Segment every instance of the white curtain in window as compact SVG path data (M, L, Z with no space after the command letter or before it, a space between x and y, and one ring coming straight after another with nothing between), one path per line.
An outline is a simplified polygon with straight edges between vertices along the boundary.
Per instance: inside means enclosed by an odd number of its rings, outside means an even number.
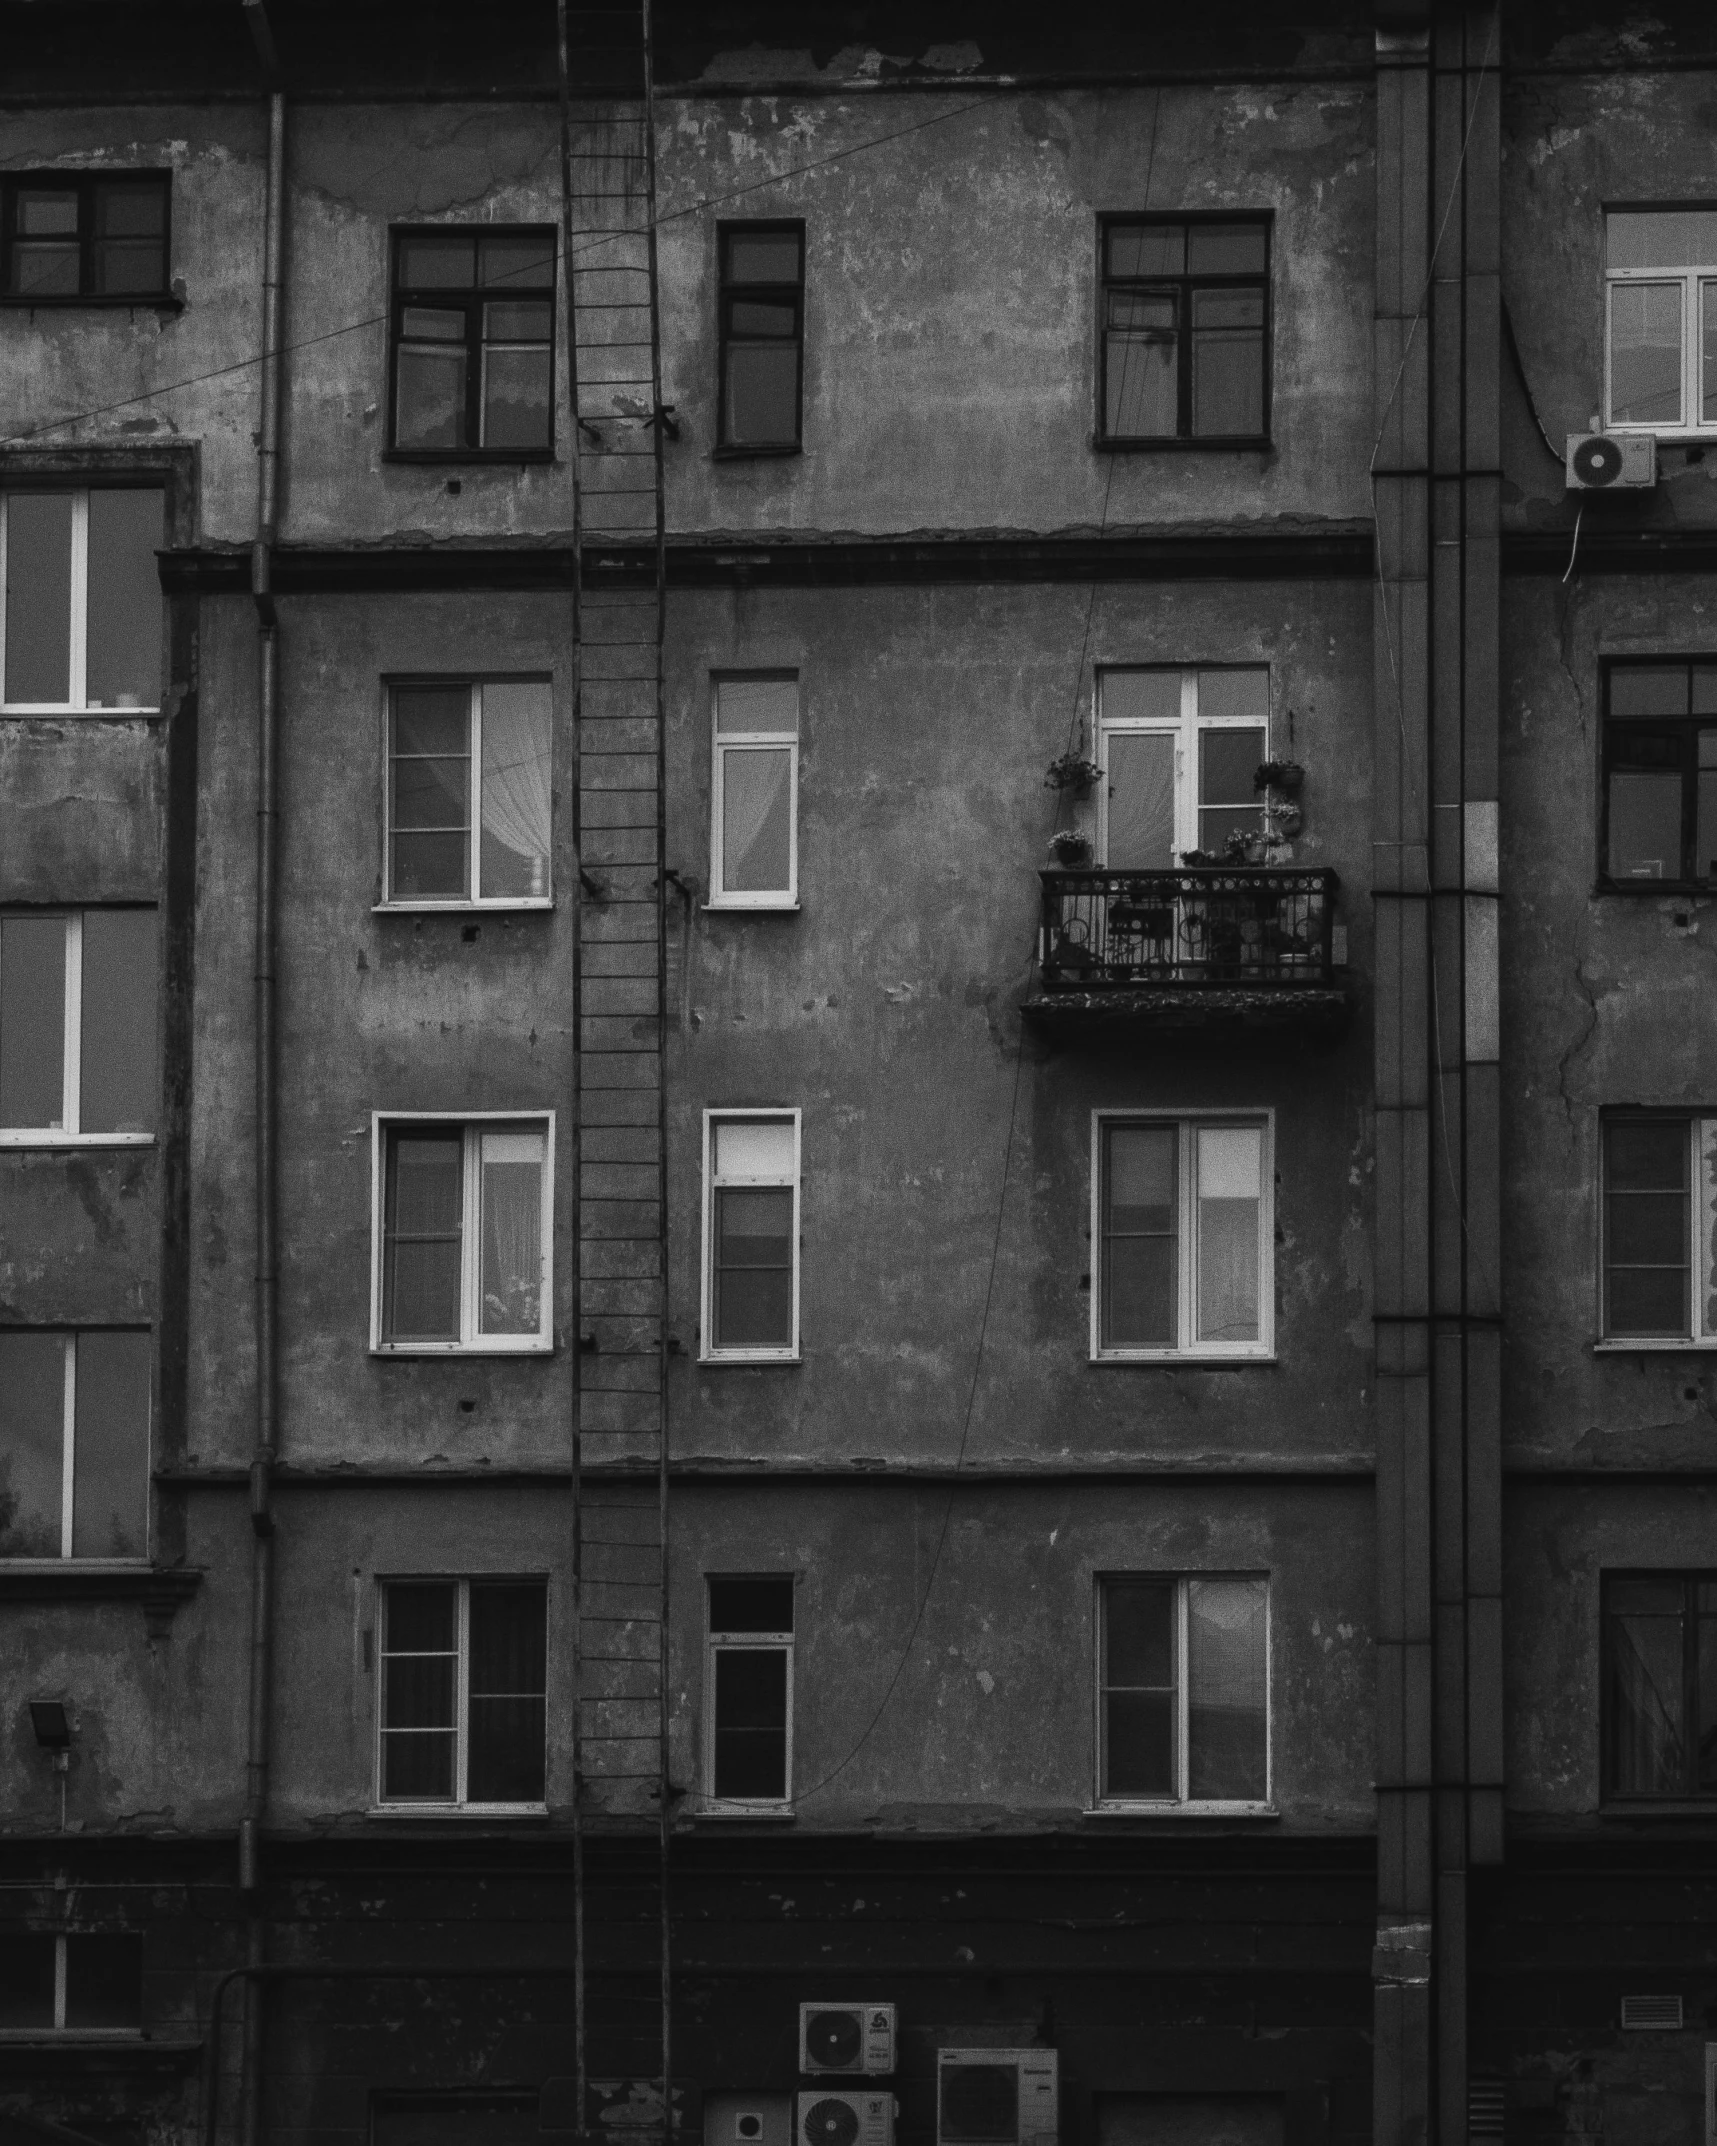
M482 819L484 833L526 862L528 883L517 888L485 886L485 893L545 892L552 817L551 687L540 683L488 683L482 689Z
M493 1334L532 1334L541 1325L543 1137L538 1133L486 1132L481 1137L483 1246L481 1332Z
M1259 1338L1259 1237L1262 1137L1256 1127L1218 1127L1197 1131L1198 1255L1198 1339L1225 1342L1253 1342Z
M1164 870L1173 868L1175 738L1167 733L1110 732L1107 739L1107 835L1105 863L1115 869Z

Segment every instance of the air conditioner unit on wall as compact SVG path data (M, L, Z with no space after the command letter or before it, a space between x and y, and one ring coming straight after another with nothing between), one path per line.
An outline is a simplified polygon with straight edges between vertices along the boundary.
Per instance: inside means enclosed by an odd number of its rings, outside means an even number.
M896 2009L892 2003L825 2002L800 2004L799 2067L803 2075L886 2076L895 2070Z
M1567 490L1652 488L1657 482L1656 438L1648 434L1610 435L1595 433L1566 436L1565 481Z
M963 2048L938 2051L937 2146L1058 2146L1058 2053L1052 2049Z
M830 2085L799 2092L795 2146L893 2146L895 2105L892 2091Z

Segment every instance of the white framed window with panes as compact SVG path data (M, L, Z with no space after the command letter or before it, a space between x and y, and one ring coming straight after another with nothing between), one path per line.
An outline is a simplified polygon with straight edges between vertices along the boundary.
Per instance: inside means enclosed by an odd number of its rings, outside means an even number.
M418 679L386 681L386 819L383 908L415 910L548 908L552 902L552 688L547 678Z
M1271 1810L1269 1578L1257 1573L1126 1573L1096 1576L1095 1809L1258 1814Z
M372 1120L372 1350L382 1354L543 1353L552 1349L553 1114L495 1114L375 1113Z
M547 1582L539 1577L509 1575L479 1578L398 1578L380 1583L380 1690L377 1711L376 1806L392 1811L541 1812L546 1808Z
M1268 1361L1274 1355L1274 1113L1203 1110L1172 1112L1099 1111L1093 1114L1090 1352L1094 1362Z
M789 1811L792 1801L795 1578L792 1574L706 1576L708 1627L705 1670L704 1791L709 1805L745 1814Z
M151 1335L147 1329L105 1328L48 1329L0 1328L0 1560L139 1563L147 1560L153 1363Z
M1709 437L1717 433L1717 207L1613 209L1605 214L1605 424L1612 431Z
M147 1145L153 1138L158 1108L157 912L151 908L0 911L0 1147Z
M158 714L162 690L164 609L156 554L165 542L165 493L161 487L69 487L17 484L0 491L0 714Z
M713 680L711 874L709 904L712 908L779 910L798 907L797 803L800 712L798 674L780 671L722 675Z
M1257 767L1268 758L1270 671L1265 665L1106 667L1097 676L1097 729L1099 766L1097 843L1100 863L1111 869L1169 872L1199 857L1222 864L1232 836L1251 841L1266 832L1261 799L1254 780Z
M706 1111L704 1117L701 1359L707 1362L761 1363L795 1361L799 1357L800 1115L797 1109L747 1108Z
M1606 1112L1601 1121L1601 1231L1600 1350L1717 1350L1717 1116L1676 1111L1619 1109Z

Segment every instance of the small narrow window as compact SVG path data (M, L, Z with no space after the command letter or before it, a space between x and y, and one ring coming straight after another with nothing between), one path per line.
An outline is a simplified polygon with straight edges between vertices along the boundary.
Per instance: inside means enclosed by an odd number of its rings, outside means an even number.
M1102 275L1099 439L1107 443L1189 443L1220 445L1263 442L1268 432L1268 350L1269 218L1251 217L1109 217L1101 223Z
M0 492L0 570L5 600L0 609L0 706L8 713L155 712L160 703L163 611L156 554L164 538L164 493L159 489L19 489Z
M552 1119L462 1121L429 1117L393 1120L375 1120L378 1209L373 1346L387 1352L468 1351L478 1353L541 1351L551 1348Z
M792 1665L794 1634L794 1582L791 1576L711 1576L708 1580L709 1639L706 1690L710 1698L706 1744L706 1792L716 1802L780 1807L791 1802L792 1719Z
M1717 208L1610 211L1606 216L1607 423L1611 428L1669 433L1717 429Z
M795 223L745 223L720 226L719 446L748 452L792 450L800 445L804 302L804 225Z
M386 898L391 906L480 905L503 907L547 904L550 897L552 809L552 701L550 684L543 680L398 683L390 686Z
M94 1329L62 1330L0 1329L0 1558L135 1561L147 1555L152 1357L147 1331Z
M167 173L103 174L51 172L10 176L0 181L0 287L7 298L36 305L101 300L168 300L168 228L170 177Z
M1707 887L1717 883L1717 661L1613 662L1605 670L1603 879L1608 888L1658 893L1668 886Z
M1603 1334L1606 1339L1659 1345L1717 1346L1717 1117L1692 1117L1680 1114L1612 1112L1603 1120Z
M0 1951L0 2031L31 2031L94 2035L139 2032L142 2022L142 1937L135 1933L63 1933L14 1932Z
M546 1584L538 1579L396 1580L383 1585L378 1801L383 1805L437 1805L480 1808L542 1807L545 1796L546 1667Z
M703 1355L706 1360L759 1361L792 1360L798 1354L799 1114L747 1111L706 1114Z
M476 232L455 226L393 233L392 356L392 443L394 451L430 459L467 456L502 460L548 456L552 449L555 234L547 227Z
M1257 1806L1268 1802L1268 1584L1262 1576L1126 1576L1110 1577L1099 1582L1098 1737L1098 1799L1101 1804L1215 1804Z
M797 902L797 844L796 811L799 715L797 678L790 674L718 679L715 690L711 906L770 909L792 906Z
M0 1146L119 1144L150 1139L157 1111L157 923L151 909L0 913Z

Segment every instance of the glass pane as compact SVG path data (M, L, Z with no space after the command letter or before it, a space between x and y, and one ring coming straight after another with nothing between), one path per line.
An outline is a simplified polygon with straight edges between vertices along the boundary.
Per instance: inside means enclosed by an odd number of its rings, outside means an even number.
M136 2030L141 2024L142 1970L142 1937L135 1934L73 1934L66 1938L66 2028Z
M157 1104L157 920L155 910L87 910L83 919L79 1129L86 1133L145 1132L154 1126Z
M484 341L499 344L528 343L547 343L550 333L550 308L546 302L536 301L485 304L484 309Z
M724 1190L716 1193L715 1345L719 1347L790 1347L792 1342L792 1192L781 1190Z
M1674 1192L1630 1193L1613 1192L1609 1202L1609 1252L1612 1264L1681 1267L1687 1263L1687 1204L1684 1195Z
M1202 727L1199 734L1199 805L1245 805L1257 813L1254 773L1265 756L1265 732L1261 729L1238 729Z
M164 541L164 494L158 490L97 490L89 497L87 615L87 703L90 707L155 708L160 702L163 608L156 553Z
M794 1583L791 1577L712 1577L708 1580L710 1632L791 1633L794 1628Z
M1177 1135L1173 1127L1117 1127L1106 1132L1100 1338L1102 1347L1174 1347L1178 1340L1178 1289L1176 1169Z
M1253 436L1263 431L1264 342L1262 293L1242 291L1193 292L1192 389L1192 431L1198 437Z
M717 734L736 733L798 737L798 682L796 678L726 679L717 682Z
M727 332L734 338L787 339L794 337L797 319L797 307L791 302L736 301L730 303Z
M1694 877L1705 880L1717 879L1717 769L1702 768L1697 778Z
M545 897L549 891L549 862L552 816L552 697L547 682L489 683L482 688L481 750L482 800L481 894L488 898Z
M471 1585L469 1628L469 1733L466 1794L469 1800L483 1802L537 1802L543 1799L545 1783L546 1595L541 1583Z
M54 2025L56 1967L55 1963L56 1939L51 1935L13 1930L0 1948L0 2029L51 2029Z
M1115 320L1116 300L1111 298L1111 322L1105 334L1105 436L1112 438L1173 437L1177 428L1178 396L1177 300L1171 295L1127 296L1123 302L1124 319Z
M80 262L79 249L74 241L19 241L14 242L11 273L11 290L14 295L41 298L75 296L79 290Z
M398 281L400 289L441 288L468 288L473 284L475 250L472 236L437 233L404 238L399 242Z
M1106 670L1100 677L1100 702L1103 721L1112 722L1125 719L1178 722L1181 708L1182 674L1179 669Z
M390 895L395 900L463 899L469 892L468 838L462 833L400 834L392 838L390 856Z
M794 1172L794 1126L790 1120L737 1119L718 1122L713 1129L716 1175L723 1180L746 1179L790 1180Z
M1680 284L1612 284L1611 289L1611 420L1617 423L1678 425L1681 421L1682 289Z
M1611 1191L1686 1190L1689 1166L1689 1135L1686 1123L1676 1118L1651 1121L1613 1122L1606 1127L1607 1182Z
M73 1556L95 1558L142 1558L147 1550L151 1360L150 1336L141 1332L84 1332L76 1340L73 1520Z
M454 311L408 306L402 311L401 334L404 341L450 342L464 345L469 321L464 310Z
M1682 715L1688 712L1689 667L1683 664L1651 664L1634 666L1616 665L1609 672L1609 714L1613 717L1644 715Z
M545 448L550 442L550 353L546 346L530 348L501 346L484 349L482 444L488 448ZM489 308L489 312L522 310Z
M542 1697L478 1697L473 1691L469 1705L466 1797L473 1803L539 1803L544 1800L546 1772L546 1703Z
M1612 770L1608 778L1609 808L1608 876L1612 879L1680 879L1682 869L1681 852L1682 777L1679 773Z
M1691 711L1696 714L1717 714L1717 664L1701 663L1692 666Z
M94 226L97 237L140 237L159 236L164 232L167 192L166 183L116 183L96 184L94 191Z
M465 684L396 686L393 690L393 749L397 755L461 756L468 752L471 691Z
M486 1131L480 1135L482 1203L482 1298L480 1328L486 1334L535 1335L542 1325L542 1185L546 1139L540 1132Z
M1605 1600L1610 1610L1619 1613L1668 1614L1680 1616L1685 1598L1684 1583L1679 1576L1637 1578L1609 1581L1605 1591Z
M64 1056L67 924L64 917L0 917L0 1127L47 1130L64 1126Z
M790 894L792 881L791 836L791 752L785 748L727 747L721 752L722 796L722 891Z
M389 1584L384 1597L385 1636L384 1647L387 1652L447 1652L456 1647L456 1601L454 1585L445 1582L407 1583Z
M1107 1687L1172 1687L1176 1680L1174 1666L1174 1582L1166 1581L1112 1581L1105 1584L1106 1648L1103 1681Z
M15 231L23 237L75 236L77 232L77 193L71 189L57 190L29 189L20 191L17 197Z
M387 1801L429 1800L446 1801L453 1799L456 1731L451 1729L431 1731L383 1731L383 1799ZM451 1668L448 1669L448 1687L451 1692Z
M731 232L725 235L726 261L725 278L730 284L781 282L796 284L799 278L800 236L795 232Z
M398 355L398 385L396 419L396 444L402 448L455 449L465 446L465 419L467 363L463 346L442 348L402 345Z
M1262 1134L1258 1128L1227 1127L1197 1130L1198 1251L1198 1339L1230 1343L1251 1342L1259 1338L1259 1288Z
M1174 1236L1112 1239L1106 1247L1100 1342L1104 1348L1173 1348L1177 1342L1177 1248Z
M1179 224L1127 224L1112 224L1107 227L1108 275L1113 278L1136 278L1183 274L1186 264L1186 226Z
M1701 394L1700 423L1707 425L1717 424L1717 280L1701 282L1700 290L1701 322Z
M485 237L480 241L481 279L486 289L501 286L519 289L552 288L554 279L555 239L551 230L534 234L514 237Z
M1262 274L1266 266L1266 231L1262 225L1240 224L1194 224L1189 228L1187 270L1192 275Z
M1189 1711L1189 1797L1193 1799L1263 1801L1267 1791L1266 1585L1261 1579L1225 1580L1192 1579L1187 1582Z
M384 1333L388 1339L459 1339L460 1330L461 1236L463 1161L463 1137L457 1132L417 1134L391 1132L388 1137L387 1238L384 1271Z
M11 1557L59 1557L62 1553L62 1532L66 1335L0 1331L0 1555Z
M6 534L5 701L10 704L68 704L70 687L70 637L72 494L11 492L5 496Z
M728 350L723 437L728 444L793 444L797 438L799 351L795 341L771 345L731 344Z
M1608 1277L1608 1317L1606 1330L1611 1336L1640 1335L1680 1336L1689 1333L1689 1276L1687 1271L1611 1267Z
M165 238L166 189L164 185L98 184L94 189L94 290L102 294L164 291L167 278Z
M1111 732L1107 732L1106 863L1113 869L1168 870L1174 866L1174 775L1176 740L1172 733ZM1114 697L1105 693L1106 706Z
M1197 714L1206 721L1249 719L1262 728L1267 725L1269 709L1269 672L1266 666L1243 666L1235 667L1209 667L1199 670L1197 684ZM1259 736L1259 758L1263 758L1263 738ZM1246 782L1249 787L1253 770L1246 770Z
M714 1656L714 1748L713 1791L717 1797L780 1798L786 1794L786 1737L787 1659L785 1649L719 1649Z
M463 754L456 757L395 757L393 797L395 827L402 830L464 831L468 824L469 761Z
M1609 1619L1609 1788L1620 1793L1673 1793L1682 1788L1685 1778L1682 1617L1613 1615Z
M1153 1127L1111 1127L1107 1133L1106 1229L1109 1233L1170 1232L1175 1226L1176 1131L1170 1126Z
M1104 1696L1105 1734L1103 1794L1107 1797L1141 1797L1174 1798L1177 1794L1174 1747L1174 1695L1169 1692L1109 1692Z
M165 251L160 239L96 240L93 252L93 291L102 295L151 294L163 291L166 286Z
M1606 216L1606 266L1611 270L1717 266L1717 210L1653 211L1613 211Z
M1697 1620L1696 1699L1696 1763L1697 1787L1706 1791L1717 1789L1717 1618L1703 1614ZM1697 1589L1702 1610L1711 1606L1705 1600L1713 1591L1708 1586Z

